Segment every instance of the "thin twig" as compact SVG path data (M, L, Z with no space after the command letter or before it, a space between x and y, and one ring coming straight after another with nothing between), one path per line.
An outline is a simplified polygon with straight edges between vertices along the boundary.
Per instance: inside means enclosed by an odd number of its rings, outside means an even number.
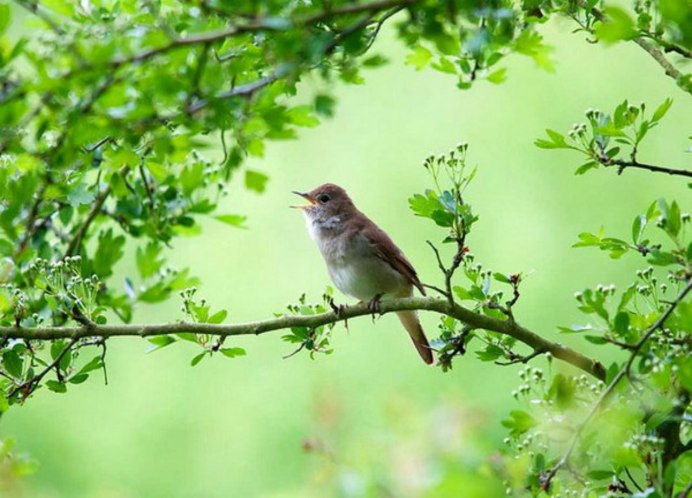
M639 162L635 160L612 159L605 157L599 160L603 166L609 167L610 166L618 166L618 174L622 174L625 169L633 168L674 175L688 177L692 177L692 170L677 169L654 165Z
M47 24L50 28L52 30L59 35L64 35L64 30L59 26L57 22L50 17L42 8L38 0L13 0L15 4L16 4L33 14Z
M111 185L107 185L96 197L90 210L77 231L70 241L65 252L65 257L73 256L77 254L81 248L81 244L91 224L101 212L104 204L112 191ZM129 170L129 166L124 166L119 172L122 176L126 175Z
M528 355L520 356L515 354L510 351L514 357L509 360L505 362L501 361L495 361L495 364L501 366L506 366L520 363L527 364L530 360L547 352L539 349L537 349Z
M6 396L9 399L13 397L21 391L24 391L23 399L26 399L45 376L52 370L57 367L64 357L72 348L79 339L78 337L73 337L66 347L59 353L53 361L44 368L41 372L25 382L13 388Z

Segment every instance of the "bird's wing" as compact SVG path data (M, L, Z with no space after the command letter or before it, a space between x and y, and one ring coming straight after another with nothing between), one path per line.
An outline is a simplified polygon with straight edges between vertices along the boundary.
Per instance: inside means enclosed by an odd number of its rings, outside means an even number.
M387 234L371 221L368 223L364 223L361 229L363 234L374 249L377 256L386 262L393 268L401 274L424 295L426 295L425 290L417 275L416 271L400 249L396 245Z

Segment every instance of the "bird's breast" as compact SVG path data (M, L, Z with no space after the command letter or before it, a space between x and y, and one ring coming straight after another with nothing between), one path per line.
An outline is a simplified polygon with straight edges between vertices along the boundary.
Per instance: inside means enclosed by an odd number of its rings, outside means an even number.
M346 233L326 235L317 231L315 239L324 258L331 278L337 288L342 292L361 300L367 301L379 294L395 296L408 295L412 289L406 278L378 256L370 243L363 237L358 234Z

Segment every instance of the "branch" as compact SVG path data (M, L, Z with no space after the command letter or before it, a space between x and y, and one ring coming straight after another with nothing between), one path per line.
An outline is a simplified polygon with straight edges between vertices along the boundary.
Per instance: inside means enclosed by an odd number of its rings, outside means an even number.
M74 337L62 351L55 358L52 363L48 364L42 371L25 382L12 389L7 395L7 399L11 398L21 391L25 391L23 398L26 399L45 376L53 369L58 367L63 358L72 348L78 340L80 338Z
M679 304L692 289L692 280L688 280L685 287L671 304L647 330L642 336L640 340L633 346L632 351L628 360L601 394L592 409L577 429L567 450L557 462L546 474L542 480L542 486L544 490L548 490L550 486L551 481L562 467L566 466L570 457L574 450L583 432L587 426L602 408L613 393L618 384L624 377L629 376L631 367L641 349L658 329L662 328L665 322Z
M73 256L79 252L83 238L94 219L100 214L104 204L112 191L112 187L109 185L101 191L95 199L93 204L89 212L73 237L70 241L65 252L65 257ZM119 171L120 175L124 176L130 168L126 166Z
M528 363L532 359L547 352L540 349L535 349L531 354L524 356L517 355L511 352L510 360L506 361L495 361L494 364L501 366L506 366L520 363L524 364Z
M107 61L106 65L114 68L133 63L141 63L158 56L179 48L201 45L208 45L239 35L263 31L284 31L292 28L309 26L338 17L368 12L374 13L395 8L403 8L421 0L379 0L368 3L346 5L339 8L329 9L309 15L292 19L287 19L285 24L277 23L275 19L258 19L246 24L238 25L219 31L192 35L182 38L174 38L168 44L153 48L128 56ZM100 66L98 64L79 67L79 71Z
M606 167L613 166L618 166L618 174L622 174L623 171L628 168L635 168L647 170L653 172L665 173L671 175L676 175L688 177L692 177L692 170L683 170L642 163L635 160L612 159L605 157L607 158L601 158L601 164Z
M664 70L666 75L670 76L677 81L682 78L682 74L665 56L662 51L646 40L640 37L633 39L633 41L652 56L656 61Z
M25 338L35 340L51 340L63 338L134 336L145 337L188 332L220 336L256 335L296 327L314 328L361 316L370 316L372 312L366 303L358 303L338 310L307 316L297 316L289 315L267 320L237 324L179 323L154 324L53 326L34 328L24 328L13 326L0 327L0 336L11 338ZM382 314L405 310L425 310L451 316L474 328L489 330L510 336L536 350L547 352L601 380L605 379L605 369L601 363L585 356L561 344L552 342L514 322L488 317L446 300L430 297L412 297L381 301L380 310Z
M235 97L249 97L261 89L291 73L292 65L286 64L280 66L272 73L255 81L235 87L228 91L217 94L211 99L201 99L192 104L187 107L186 111L191 114L198 112L207 106L214 100L223 100ZM163 117L163 119L171 119L176 116Z
M60 35L64 35L64 30L60 27L56 21L51 18L49 14L45 12L37 0L14 0L14 3L23 8L37 17L47 24L54 32Z
M667 75L678 81L682 78L682 74L665 56L662 51L644 38L640 36L640 37L633 38L633 41L653 57L656 62L664 69L666 75ZM602 11L594 7L590 9L591 14L598 20L602 22L606 19L606 15ZM594 30L586 28L592 35ZM583 8L584 7L583 2L579 2Z

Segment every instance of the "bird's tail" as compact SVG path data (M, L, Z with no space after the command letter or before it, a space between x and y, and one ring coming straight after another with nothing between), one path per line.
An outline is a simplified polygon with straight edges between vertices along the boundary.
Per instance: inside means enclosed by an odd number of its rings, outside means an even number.
M420 356L426 364L432 364L434 360L432 350L423 330L416 311L400 311L396 312L397 315L410 336Z

